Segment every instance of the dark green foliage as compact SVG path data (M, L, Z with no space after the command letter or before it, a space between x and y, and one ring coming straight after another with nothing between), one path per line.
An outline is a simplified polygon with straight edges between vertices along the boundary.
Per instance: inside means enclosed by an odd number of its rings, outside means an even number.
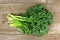
M25 34L33 34L37 36L41 36L47 34L49 29L49 24L50 26L53 20L53 16L52 15L43 5L39 4L34 6L33 6L28 9L23 16L19 16L10 14L7 16L9 23L10 21L10 26L15 26L17 29L18 30L21 32L23 32Z

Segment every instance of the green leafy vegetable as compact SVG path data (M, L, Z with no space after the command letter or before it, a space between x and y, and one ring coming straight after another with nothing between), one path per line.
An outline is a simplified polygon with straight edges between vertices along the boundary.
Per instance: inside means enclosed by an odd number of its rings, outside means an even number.
M7 16L8 21L10 24L10 26L15 26L16 27L18 31L23 32L25 34L33 34L37 36L41 36L47 34L49 29L49 24L50 26L53 20L53 16L43 5L39 4L37 5L35 5L29 8L28 9L24 14L24 15L19 16L10 14Z

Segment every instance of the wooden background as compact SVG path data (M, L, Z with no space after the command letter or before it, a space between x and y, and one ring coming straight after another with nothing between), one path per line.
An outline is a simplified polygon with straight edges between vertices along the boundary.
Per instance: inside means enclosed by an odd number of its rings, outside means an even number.
M60 40L60 0L0 0L0 40ZM51 11L54 17L53 21L54 19L54 21L52 25L50 27L49 33L46 35L41 37L37 37L32 35L25 35L17 31L16 28L12 27L9 27L9 25L6 18L6 15L12 12L13 13L18 14L26 11L28 8L29 7L33 5L34 5L39 3L43 3L49 11Z

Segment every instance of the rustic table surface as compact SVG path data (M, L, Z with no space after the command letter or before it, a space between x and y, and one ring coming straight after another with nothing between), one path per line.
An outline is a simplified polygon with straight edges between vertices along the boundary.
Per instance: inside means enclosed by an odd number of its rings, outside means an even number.
M60 40L60 0L0 0L0 40ZM26 11L28 8L29 7L36 4L39 4L40 3L44 4L49 11L51 11L54 17L54 21L52 25L50 26L49 33L46 35L41 37L37 37L32 35L23 35L25 34L18 32L20 31L15 30L17 29L13 27L9 27L9 25L6 18L6 15L12 12L13 13L18 14Z

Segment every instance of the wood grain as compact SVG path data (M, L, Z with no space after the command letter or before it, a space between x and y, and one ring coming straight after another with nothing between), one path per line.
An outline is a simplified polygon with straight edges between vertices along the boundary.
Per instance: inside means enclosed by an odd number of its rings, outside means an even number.
M38 37L31 35L0 35L0 40L60 40L59 37L60 39L60 35L47 35L42 37Z
M40 3L38 2L42 3L46 3L47 0L0 0L0 4L6 4L17 3L29 3L27 4L36 3Z
M48 3L60 3L60 0L47 0Z
M60 40L60 1L58 0L0 0L0 40ZM20 31L17 31L15 27L10 27L8 22L6 18L7 14L11 13L11 12L15 14L24 13L29 7L36 4L40 3L41 3L45 5L45 6L53 15L54 16L53 23L50 27L49 31L47 35L41 37L37 37L33 35L23 35L25 34L18 32Z

